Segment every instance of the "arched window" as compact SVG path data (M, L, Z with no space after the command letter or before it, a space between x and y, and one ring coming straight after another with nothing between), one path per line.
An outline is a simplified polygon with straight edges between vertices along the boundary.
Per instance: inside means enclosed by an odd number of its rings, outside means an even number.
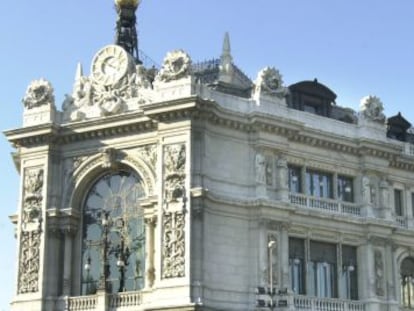
M409 257L404 259L401 265L401 300L404 307L409 308L414 308L414 258Z
M111 293L139 290L144 286L145 241L143 211L139 204L139 199L145 196L144 190L141 179L137 174L127 168L122 170L108 172L97 179L87 193L83 205L82 257L81 294L86 295L94 294L97 289L104 289Z

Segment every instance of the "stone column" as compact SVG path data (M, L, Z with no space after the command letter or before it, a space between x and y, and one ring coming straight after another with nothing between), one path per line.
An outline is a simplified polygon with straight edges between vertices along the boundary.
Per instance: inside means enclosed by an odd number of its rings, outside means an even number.
M301 190L304 195L308 195L307 190L306 173L307 169L306 164L301 168L301 176L300 180L301 184Z
M145 227L146 241L145 245L146 251L146 260L145 265L146 269L145 276L145 287L149 288L153 287L155 278L154 254L154 238L155 228L157 220L156 215L151 217L145 218Z
M284 288L289 289L290 287L289 272L289 238L288 233L289 225L287 224L282 224L280 227L280 242L279 253L281 264L281 288L286 289Z
M75 233L76 235L76 230L70 228L66 228L62 231L64 238L64 256L63 277L62 292L63 296L70 296L71 294L72 284L71 279L72 281L72 266L74 258L72 256L73 244L73 240Z
M390 193L389 184L385 178L383 178L380 183L379 186L380 190L380 200L379 204L381 216L382 217L388 220L392 220L392 214L393 209L391 205L390 198Z
M267 197L267 193L266 188L267 188L266 181L266 160L264 155L262 151L261 152L260 150L256 152L254 161L256 190L256 196L259 198L265 198Z
M338 176L337 172L334 172L332 176L332 194L334 199L337 200L338 200L338 186L337 188L338 180Z

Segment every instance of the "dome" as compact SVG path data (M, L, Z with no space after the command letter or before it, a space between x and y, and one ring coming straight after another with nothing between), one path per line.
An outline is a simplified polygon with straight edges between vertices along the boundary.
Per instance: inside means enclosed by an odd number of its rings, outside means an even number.
M139 5L140 1L141 0L115 0L115 3L117 7L133 7L137 7Z

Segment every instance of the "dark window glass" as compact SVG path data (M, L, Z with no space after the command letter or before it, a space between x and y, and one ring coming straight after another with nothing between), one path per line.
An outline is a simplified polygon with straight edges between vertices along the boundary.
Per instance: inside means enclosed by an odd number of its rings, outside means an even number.
M402 194L402 190L398 189L394 189L394 202L395 214L398 216L403 216L403 207Z
M412 214L414 217L414 193L411 193L411 204Z
M96 181L87 194L83 208L82 259L81 293L85 295L94 294L98 288L102 286L101 280L105 279L106 287L110 293L115 293L121 291L130 291L142 289L144 285L143 270L144 272L145 243L143 211L137 201L145 195L139 176L132 172L127 170L107 173ZM102 261L106 257L106 264Z
M357 272L357 268L356 264L357 262L356 251L355 247L343 245L342 248L342 280L343 284L342 288L344 292L342 295L348 299L357 300L358 298Z
M414 308L414 258L409 257L403 260L400 271L401 271L401 300L404 307L409 308Z
M336 245L334 244L311 241L310 246L310 262L308 265L310 272L309 272L312 293L309 294L319 297L328 298L333 298L337 297L337 284L336 267L337 263L336 254Z
M320 197L331 198L333 197L332 184L332 175L324 172L317 171L311 170L306 171L306 185L307 189L306 193L311 196Z
M343 201L350 202L354 202L354 200L353 179L350 177L338 175L337 182L337 191L338 199Z
M291 286L292 291L296 294L305 294L305 256L304 240L296 238L289 238L289 270L290 274Z

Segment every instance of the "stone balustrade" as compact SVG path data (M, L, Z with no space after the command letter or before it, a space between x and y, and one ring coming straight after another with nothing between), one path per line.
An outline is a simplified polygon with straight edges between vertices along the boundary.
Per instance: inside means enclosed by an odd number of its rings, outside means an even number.
M294 297L294 305L296 310L307 311L365 311L365 305L363 302L347 300L339 299L323 298L311 297L298 295Z
M361 216L361 210L359 206L354 203L346 202L324 198L313 197L302 194L296 193L289 193L289 199L290 203L300 207L315 209L323 210L329 212L354 216Z

